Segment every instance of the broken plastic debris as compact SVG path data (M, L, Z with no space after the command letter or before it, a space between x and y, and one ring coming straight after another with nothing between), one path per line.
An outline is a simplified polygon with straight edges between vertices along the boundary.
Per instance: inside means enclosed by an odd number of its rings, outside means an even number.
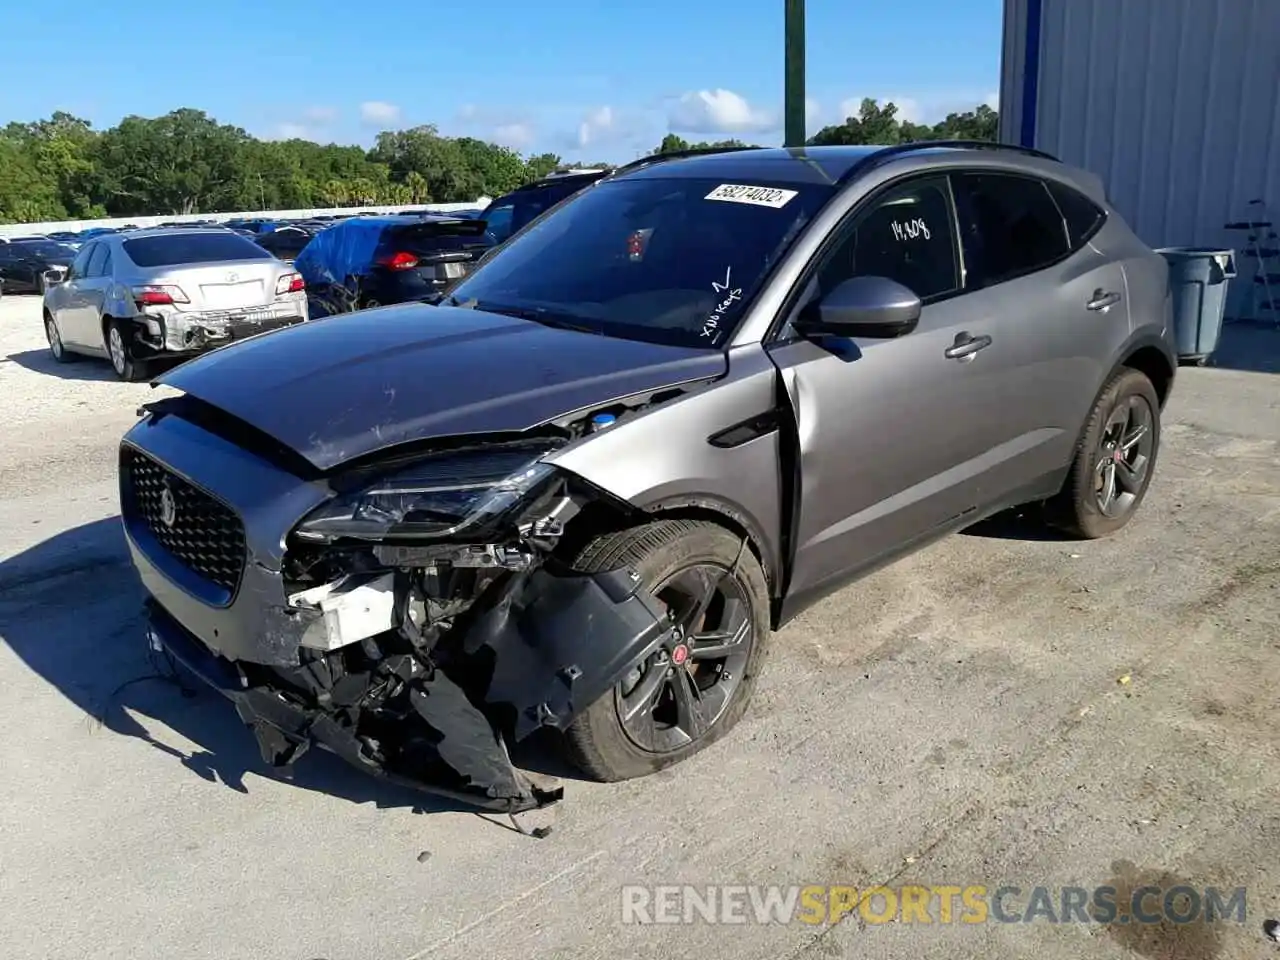
M1123 686L1129 685L1132 679L1130 674L1125 674L1117 679L1117 683Z

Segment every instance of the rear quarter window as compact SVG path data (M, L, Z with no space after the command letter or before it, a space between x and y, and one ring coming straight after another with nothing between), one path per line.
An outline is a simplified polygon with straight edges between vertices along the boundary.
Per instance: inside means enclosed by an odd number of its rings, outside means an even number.
M1086 196L1068 186L1050 181L1048 188L1059 208L1066 223L1072 251L1077 250L1096 234L1106 220L1105 211Z
M159 267L189 264L264 259L273 259L269 252L247 238L231 233L208 232L149 236L124 241L123 247L130 259L139 267Z

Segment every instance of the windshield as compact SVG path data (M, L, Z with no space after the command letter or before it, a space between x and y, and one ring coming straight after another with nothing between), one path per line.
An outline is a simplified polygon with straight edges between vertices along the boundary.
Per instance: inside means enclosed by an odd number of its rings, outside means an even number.
M498 251L455 289L448 302L619 337L692 347L719 348L724 344L764 278L800 230L832 195L833 187L807 184L725 184L719 179L640 179L603 182L583 193Z
M139 268L160 267L191 263L203 263L263 259L270 259L272 255L252 241L235 233L211 230L197 233L177 233L136 238L124 241L123 248L130 258Z
M76 253L74 249L57 242L49 241L14 241L14 247L21 252L47 259L73 259Z

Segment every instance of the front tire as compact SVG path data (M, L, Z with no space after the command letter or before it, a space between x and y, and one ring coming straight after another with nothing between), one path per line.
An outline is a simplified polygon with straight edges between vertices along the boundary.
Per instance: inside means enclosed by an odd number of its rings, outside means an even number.
M1051 506L1050 516L1056 526L1082 539L1098 539L1115 533L1129 522L1144 498L1153 475L1160 442L1160 402L1151 381L1141 372L1127 367L1116 374L1103 389L1087 421L1066 483Z
M67 363L76 359L75 355L67 352L60 336L60 332L52 315L46 312L44 320L45 331L51 355L56 363Z
M638 574L644 587L668 605L682 632L627 675L613 690L579 714L565 732L570 759L589 776L605 782L637 778L672 765L712 744L735 725L747 709L770 631L768 588L761 566L745 540L717 524L687 520L663 520L598 537L579 553L573 565L582 572L600 572L628 566Z

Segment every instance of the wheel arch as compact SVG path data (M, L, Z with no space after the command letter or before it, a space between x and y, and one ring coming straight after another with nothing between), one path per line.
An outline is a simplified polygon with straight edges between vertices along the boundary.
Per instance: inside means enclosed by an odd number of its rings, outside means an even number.
M779 558L769 555L768 540L754 519L742 508L716 495L683 493L648 502L640 506L618 500L611 496L597 496L588 501L566 528L566 546L576 545L599 535L657 520L680 519L702 521L718 525L742 539L760 564L768 585L771 598L776 598L782 589L783 581Z
M1134 369L1144 374L1151 382L1156 391L1162 411L1170 395L1176 373L1176 358L1161 338L1153 334L1130 342L1120 354L1120 359L1116 362L1103 381L1103 387L1123 368Z

